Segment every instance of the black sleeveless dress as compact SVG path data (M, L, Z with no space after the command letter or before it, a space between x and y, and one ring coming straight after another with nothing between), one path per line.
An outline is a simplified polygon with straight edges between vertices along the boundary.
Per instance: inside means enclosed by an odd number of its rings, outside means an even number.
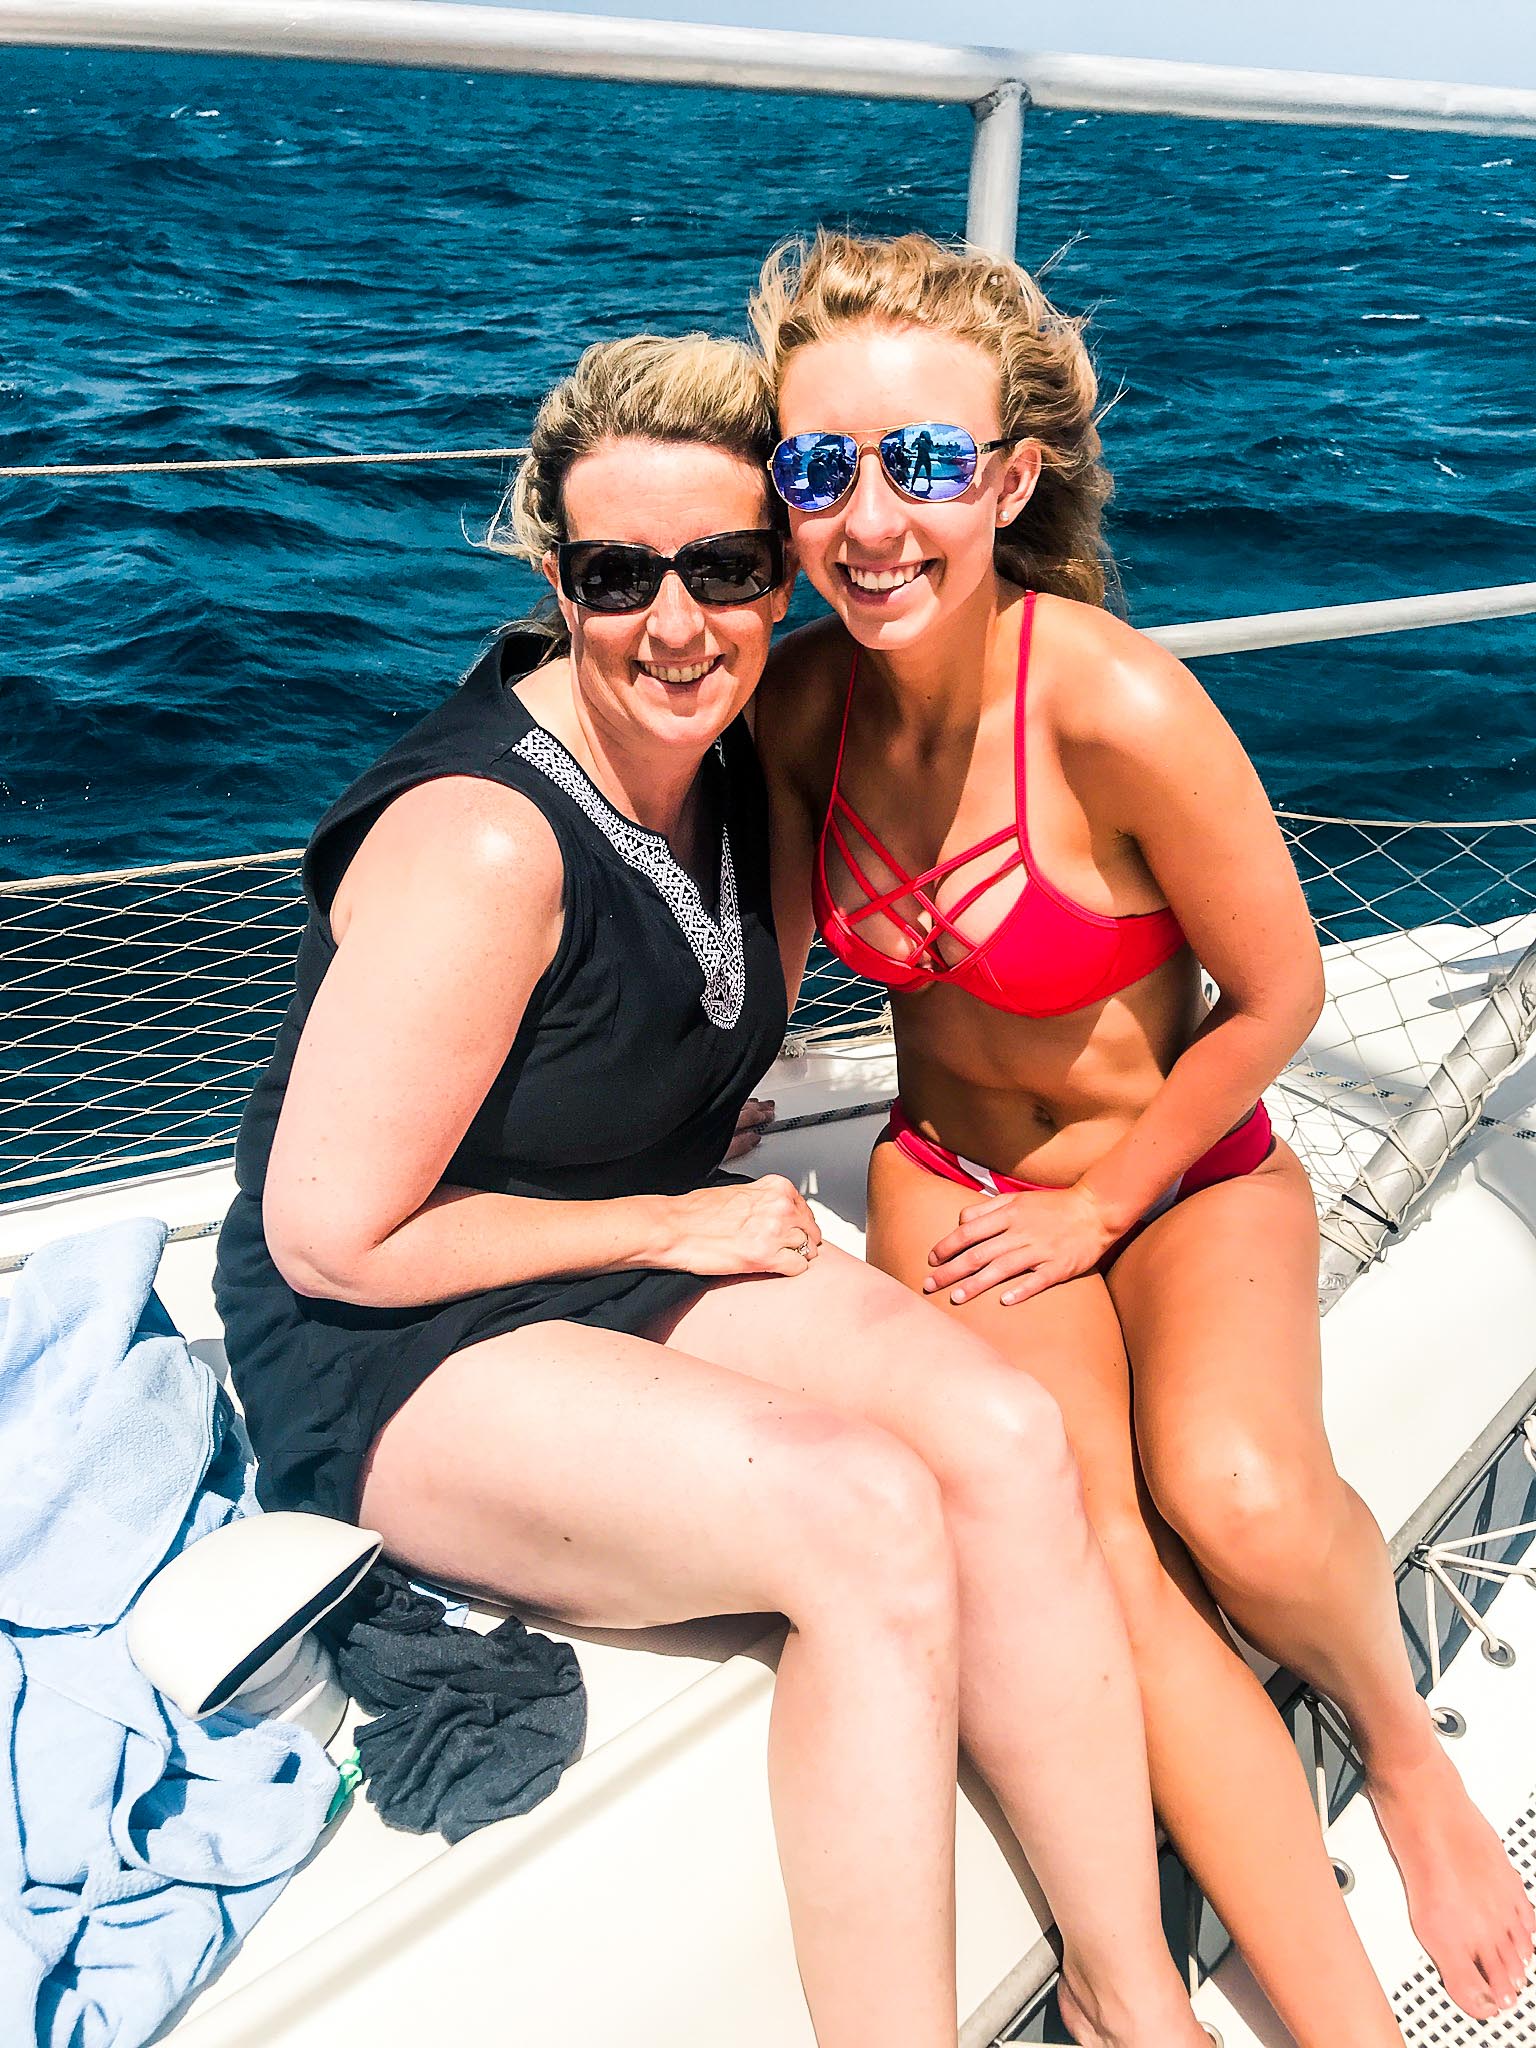
M296 1295L275 1268L262 1233L261 1202L267 1161L296 1047L312 1001L335 952L328 913L342 875L370 826L389 802L415 784L446 775L476 775L511 786L536 804L555 834L564 862L563 928L555 957L537 985L507 1057L442 1178L447 1185L564 1201L685 1192L716 1179L741 1106L778 1051L786 1023L784 985L770 914L765 791L748 732L738 720L704 760L705 793L720 834L719 895L712 911L660 836L614 811L568 752L530 717L511 688L548 648L538 635L508 634L484 655L455 693L366 772L323 817L306 851L303 880L311 912L297 959L297 992L243 1118L235 1153L239 1192L221 1233L214 1285L231 1368L258 1458L258 1490L266 1507L302 1507L353 1519L362 1463L379 1430L446 1357L483 1339L544 1320L571 1320L637 1335L699 1291L697 1277L661 1269L547 1278L414 1308L370 1308Z

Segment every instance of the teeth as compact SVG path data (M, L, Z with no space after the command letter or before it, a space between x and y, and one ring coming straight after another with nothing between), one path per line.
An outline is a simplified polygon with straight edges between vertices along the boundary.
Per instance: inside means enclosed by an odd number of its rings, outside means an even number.
M856 567L850 564L845 565L849 578L857 588L870 591L887 591L902 587L916 578L922 571L923 564L918 563L888 570L871 570Z
M676 685L692 683L702 678L716 663L711 659L685 666L665 666L653 663L640 663L641 667L648 673L665 683Z

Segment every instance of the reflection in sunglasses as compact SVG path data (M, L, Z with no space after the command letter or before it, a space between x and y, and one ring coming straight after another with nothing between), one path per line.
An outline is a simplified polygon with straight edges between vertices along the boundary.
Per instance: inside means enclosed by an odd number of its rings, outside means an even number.
M861 442L852 435L826 431L789 435L775 448L770 467L775 488L788 505L803 512L828 510L852 490L863 455L876 452L888 481L902 494L917 501L945 501L962 495L974 480L980 455L1012 445L1007 437L978 444L966 429L949 424L919 422L892 429L881 437Z

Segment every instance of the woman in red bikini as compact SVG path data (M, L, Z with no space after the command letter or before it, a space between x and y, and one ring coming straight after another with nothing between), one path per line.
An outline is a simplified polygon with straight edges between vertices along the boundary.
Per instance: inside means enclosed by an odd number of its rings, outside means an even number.
M1156 1797L1166 1828L1301 2048L1386 2048L1401 2036L1342 1905L1297 1757L1277 1713L1223 1632L1218 1605L1256 1645L1325 1691L1348 1714L1375 1809L1405 1882L1414 1926L1456 2001L1480 2018L1514 2002L1531 1958L1533 1913L1496 1836L1467 1797L1414 1690L1387 1555L1371 1513L1337 1473L1322 1427L1315 1212L1303 1168L1271 1131L1261 1097L1317 1017L1323 992L1318 950L1292 867L1252 765L1193 676L1107 611L1099 513L1109 488L1093 423L1096 381L1080 334L1015 266L910 236L882 243L826 233L769 259L753 315L777 382L782 435L772 466L802 567L836 614L790 636L759 695L758 739L776 796L775 905L782 945L809 946L813 921L848 965L891 988L901 1097L869 1169L869 1255L1045 1382L1062 1405L1137 1651ZM1206 1005L1197 961L1222 991Z

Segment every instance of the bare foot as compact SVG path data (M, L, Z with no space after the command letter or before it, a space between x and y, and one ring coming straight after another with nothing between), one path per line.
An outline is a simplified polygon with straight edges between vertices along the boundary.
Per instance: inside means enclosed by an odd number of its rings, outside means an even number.
M1405 1887L1413 1931L1437 1968L1448 1995L1473 2018L1488 2020L1518 2000L1532 1960L1536 1912L1496 1833L1469 1797L1453 1763L1435 1737L1419 1762L1397 1773L1368 1775L1366 1789Z
M1074 1985L1069 1964L1064 1964L1056 1991L1062 2019L1078 2048L1210 2048L1210 2037L1194 2015L1170 1961L1171 1995L1165 1991L1159 2001L1159 2009L1111 2016L1083 1984Z

